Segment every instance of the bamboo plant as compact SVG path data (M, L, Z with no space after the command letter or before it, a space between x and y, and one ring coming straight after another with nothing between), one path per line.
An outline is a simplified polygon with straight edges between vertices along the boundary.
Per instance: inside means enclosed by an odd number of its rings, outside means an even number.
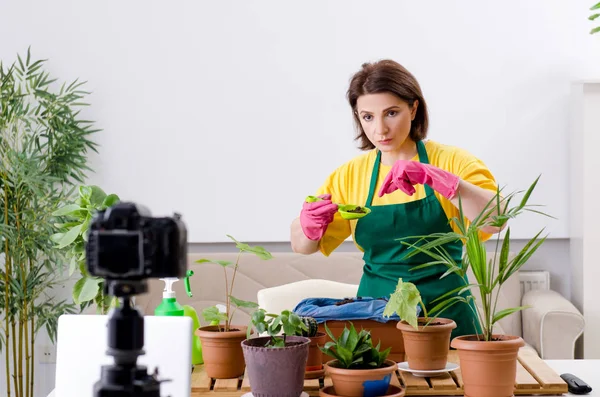
M89 136L95 132L92 123L81 118L79 113L85 93L81 88L84 83L76 82L53 89L55 81L43 68L46 60L32 60L29 49L25 60L18 54L17 61L8 66L0 62L0 244L2 252L0 258L0 347L5 364L7 389L5 395L9 397L32 397L34 389L35 340L39 331L44 328L54 343L59 315L66 313L76 313L76 307L71 303L54 299L52 288L62 285L64 257L55 249L50 237L57 231L52 213L62 201L70 198L73 182L82 182L88 169L85 156L88 150L96 150Z
M406 257L414 256L419 253L425 253L434 260L410 269L416 270L431 266L445 265L448 269L442 278L452 273L459 274L465 284L431 301L438 304L431 310L439 313L456 304L465 303L478 319L483 334L477 336L486 341L493 341L493 327L499 320L528 307L520 306L497 311L497 303L501 286L523 266L544 242L548 236L540 237L544 228L531 238L514 258L509 259L511 236L508 222L526 211L548 216L548 215L534 208L536 205L527 204L538 182L539 176L530 186L519 203L511 207L511 203L520 192L513 192L503 198L500 188L481 212L469 223L463 212L462 201L459 196L459 216L450 220L456 224L458 232L453 231L422 236L407 237L400 242L412 248ZM500 254L488 259L486 248L481 232L487 226L503 229L507 226L505 235L496 234L495 251ZM447 251L444 245L460 239L464 244L465 248L461 263L457 263ZM480 309L475 305L469 304L476 299L474 295L462 296L463 293L475 287L479 288ZM469 282L467 273L470 266L475 278L474 284ZM476 327L474 334L478 334Z

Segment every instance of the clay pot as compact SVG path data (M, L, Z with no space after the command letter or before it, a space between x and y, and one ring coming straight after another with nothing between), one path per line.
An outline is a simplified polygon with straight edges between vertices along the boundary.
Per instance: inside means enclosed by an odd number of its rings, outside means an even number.
M399 386L394 385L390 385L386 393L381 396L388 397L405 397L405 390ZM333 388L333 386L327 386L319 390L319 397L338 397Z
M322 332L317 332L317 335L313 337L309 337L310 341L308 357L306 367L306 372L314 371L318 371L323 369L323 354L319 347L319 346L323 347L325 344L327 339L327 335Z
M464 384L464 397L500 397L513 396L516 378L517 362L518 351L524 344L523 338L517 336L493 335L494 341L479 341L475 335L455 337L450 345L458 350L462 376Z
M298 397L302 393L304 385L304 376L308 355L310 339L299 336L286 336L286 347L280 348L264 347L271 337L259 337L244 340L241 344L246 364L246 375L249 379L252 396L257 397Z
M388 359L397 362L403 362L405 358L405 350L403 340L399 335L396 326L397 321L393 320L383 323L373 320L354 320L348 321L328 320L327 325L334 336L338 339L343 331L345 326L349 327L351 322L357 330L364 329L370 332L374 345L380 342L382 351L391 346L391 350ZM334 360L335 357L324 354L324 361ZM320 323L319 328L319 332L325 332L324 323ZM326 342L331 340L328 336Z
M209 377L219 379L237 378L244 374L245 366L244 358L241 343L246 337L247 326L230 325L230 329L235 329L235 331L219 331L219 326L206 326L198 328L195 333L201 340L205 372Z
M456 323L450 319L440 318L434 319L428 326L421 326L420 323L427 324L427 319L422 317L418 318L418 331L404 320L397 323L397 328L401 330L404 343L405 353L409 368L417 370L439 370L446 368L448 354L450 347L450 341L452 330L457 327Z
M391 360L386 360L381 368L373 369L347 369L336 367L338 360L332 360L325 364L326 372L331 379L333 385L334 393L339 396L350 397L363 397L364 395L378 395L383 396L389 388L391 378L394 374L397 368L397 364ZM365 394L365 381L373 382L367 386L369 392Z

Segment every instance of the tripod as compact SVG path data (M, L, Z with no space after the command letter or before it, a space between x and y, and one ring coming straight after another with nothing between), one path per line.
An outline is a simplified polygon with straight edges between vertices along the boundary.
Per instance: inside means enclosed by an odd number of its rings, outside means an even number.
M94 384L94 397L160 397L160 382L157 378L158 369L150 376L145 366L137 365L137 358L145 353L143 349L144 343L144 319L140 312L134 307L131 301L131 296L147 292L147 282L143 280L130 281L120 280L105 280L105 293L110 296L116 296L119 300L119 306L112 311L108 321L108 347L107 354L114 358L114 364L101 366L101 379Z

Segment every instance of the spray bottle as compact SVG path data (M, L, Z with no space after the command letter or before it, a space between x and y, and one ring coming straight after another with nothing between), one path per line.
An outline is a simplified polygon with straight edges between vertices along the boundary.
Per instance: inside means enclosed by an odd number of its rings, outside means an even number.
M174 278L164 278L160 280L165 281L165 287L163 291L163 300L155 310L155 315L160 316L187 316L191 318L193 323L192 342L192 365L196 365L203 364L201 340L195 335L195 331L200 327L198 316L194 308L188 305L181 305L177 302L175 293L172 289L172 285L180 279ZM188 270L184 279L185 288L188 296L192 298L192 294L189 279L194 273L190 270Z

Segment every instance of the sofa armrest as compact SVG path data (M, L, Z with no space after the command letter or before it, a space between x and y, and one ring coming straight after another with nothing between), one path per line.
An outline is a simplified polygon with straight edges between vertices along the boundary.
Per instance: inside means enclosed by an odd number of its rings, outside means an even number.
M549 290L530 290L522 296L522 305L531 307L522 311L523 338L536 349L542 359L574 359L575 349L575 343L584 330L584 317L571 302L555 291Z

